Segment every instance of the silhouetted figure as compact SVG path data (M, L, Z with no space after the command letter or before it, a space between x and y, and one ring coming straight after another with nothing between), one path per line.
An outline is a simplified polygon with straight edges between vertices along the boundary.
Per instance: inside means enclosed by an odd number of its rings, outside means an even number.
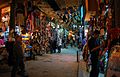
M8 65L11 66L13 65L13 53L14 41L12 37L10 35L8 38L8 42L7 40L5 44L7 44L5 46L8 53Z
M24 56L22 46L22 37L18 35L15 36L15 41L13 49L13 67L11 73L11 77L16 77L16 72L19 71L20 71L20 73L21 77L25 77L25 69L24 60Z
M92 67L90 74L90 77L98 77L99 73L99 58L98 60L99 56L99 52L101 47L100 44L100 40L98 39L99 35L99 31L97 30L95 30L94 33L93 37L91 37L88 41L88 45L91 56L90 59L91 59Z

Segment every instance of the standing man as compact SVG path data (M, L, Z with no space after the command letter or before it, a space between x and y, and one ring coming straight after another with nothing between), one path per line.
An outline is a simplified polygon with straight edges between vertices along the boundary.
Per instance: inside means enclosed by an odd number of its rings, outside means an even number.
M24 56L22 46L22 37L18 35L16 35L15 40L14 46L13 49L13 65L11 75L11 77L16 77L16 72L19 71L20 71L20 73L21 77L25 77L25 69L24 60ZM18 71L18 69L19 69L19 70Z
M62 43L62 36L60 34L57 39L57 41L58 53L61 53Z
M97 30L96 29L93 33L93 37L92 35L91 37L88 41L88 45L91 57L90 57L92 65L92 68L90 73L90 77L98 77L99 73L99 58L98 60L99 56L99 52L102 45L100 45L100 41L98 37L99 37L99 33L101 33Z
M13 53L14 41L12 37L12 36L9 35L8 40L7 42L6 40L5 46L8 53L8 65L11 66L13 65Z
M57 45L57 28L55 28L54 30L53 28L52 39L52 43L53 53L56 53Z

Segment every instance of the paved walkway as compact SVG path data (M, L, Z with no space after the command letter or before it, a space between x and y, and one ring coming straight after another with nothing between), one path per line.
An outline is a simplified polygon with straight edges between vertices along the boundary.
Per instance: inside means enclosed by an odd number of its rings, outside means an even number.
M28 72L29 77L89 77L89 73L85 71L85 66L84 62L83 62L81 57L79 58L81 58L78 66L78 63L76 62L77 58L76 60L76 54L77 48L72 48L68 47L68 49L62 49L62 52L60 53L50 54L46 54L42 56L38 56L37 55L36 60L26 61L25 63L27 72ZM1 66L0 64L0 77L10 77L10 71L11 71L9 67L7 65L3 65ZM102 77L104 76L100 76L98 77ZM19 77L18 75L17 77Z

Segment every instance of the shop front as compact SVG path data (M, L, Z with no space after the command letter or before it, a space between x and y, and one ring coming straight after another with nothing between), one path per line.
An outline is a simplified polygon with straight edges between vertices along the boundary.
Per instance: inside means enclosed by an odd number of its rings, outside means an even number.
M119 42L120 36L120 29L118 24L120 23L116 22L118 23L113 23L119 20L117 19L116 21L114 15L115 8L114 10L113 6L117 6L111 3L113 2L105 2L109 0L99 0L103 2L98 2L98 12L94 13L94 10L91 16L87 16L88 14L87 12L86 15L86 19L84 20L87 20L87 17L90 17L88 21L89 21L90 25L88 29L88 31L92 31L90 33L91 36L93 32L93 31L97 29L98 30L100 31L100 37L99 37L101 45L104 41L106 44L107 45L99 50L103 53L105 54L100 54L100 73L104 73L105 75L105 77L119 77L120 73L120 68L119 70L120 65L119 63L120 59L119 61L120 53L119 55L120 51L120 40ZM118 17L119 17L119 13L118 15L115 16ZM117 7L119 5L118 3ZM117 9L116 12L117 14Z
M5 6L7 7L1 8L1 9L0 13L1 11L0 15L1 13L0 17L1 15L0 19L1 17L0 21L1 20L0 24L0 28L1 32L0 30L0 36L3 37L4 41L4 42L8 40L7 39L9 32L9 28L10 14L10 6Z
M3 31L6 31L6 28L8 28L10 19L10 6L8 6L6 7L1 9L1 21L3 24Z

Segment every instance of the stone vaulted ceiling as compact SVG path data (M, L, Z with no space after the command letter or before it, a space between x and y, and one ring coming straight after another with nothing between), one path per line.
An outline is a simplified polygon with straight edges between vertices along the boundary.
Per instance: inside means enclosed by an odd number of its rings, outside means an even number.
M37 7L47 15L53 17L57 17L58 19L57 13L60 12L58 13L63 13L67 8L72 7L78 7L80 4L81 6L82 0L27 0L29 1L33 1L33 3L35 6L39 6ZM4 6L5 4L8 5L9 4L11 0L0 0L0 8ZM24 0L23 1L24 3Z
M76 7L76 8L80 5L82 4L82 0L35 0L35 3L37 4L34 4L38 6L40 10L47 14L48 16L60 18L57 16L57 13L64 13L64 11L70 7Z

